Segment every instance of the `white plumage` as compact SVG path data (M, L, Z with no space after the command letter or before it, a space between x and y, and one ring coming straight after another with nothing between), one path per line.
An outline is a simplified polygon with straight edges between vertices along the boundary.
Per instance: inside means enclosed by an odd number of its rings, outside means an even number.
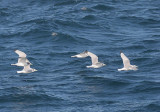
M88 52L87 50L79 54L72 56L71 57L83 58L88 57L87 51Z
M123 62L124 67L120 69L118 69L118 71L122 71L125 70L123 71L132 70L139 70L137 68L139 67L135 65L131 65L130 62L130 60L124 55L125 54L121 52L120 54Z
M19 58L18 59L18 63L14 64L10 64L13 65L20 66L24 66L27 62L31 64L32 65L26 57L27 55L23 52L19 50L15 50L15 53L18 54Z
M85 67L90 68L99 68L105 66L106 64L99 62L98 61L98 57L94 54L90 52L87 52L88 56L92 57L91 58L92 65L88 66Z
M36 69L30 68L30 63L28 61L24 66L23 70L21 71L17 71L17 73L29 73L37 71Z

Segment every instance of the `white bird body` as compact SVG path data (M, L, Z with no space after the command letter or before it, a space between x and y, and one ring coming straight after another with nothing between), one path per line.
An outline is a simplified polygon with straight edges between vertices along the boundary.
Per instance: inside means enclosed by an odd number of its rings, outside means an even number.
M88 56L90 56L91 57L92 65L88 66L85 67L90 68L99 68L105 66L106 64L99 62L98 61L98 57L94 54L90 52L87 52Z
M24 66L24 64L22 63L17 63L15 64L10 64L13 65L20 66Z
M138 70L137 67L139 66L133 65L130 64L130 60L124 55L125 54L121 52L120 54L123 62L124 67L120 69L118 69L118 71L122 71L133 70Z
M87 52L89 51L85 51L81 53L76 55L70 57L84 58L89 56L88 55Z
M24 69L21 71L17 71L17 73L30 73L38 70L31 68L30 67L30 63L27 62L24 66Z
M11 64L11 65L22 66L23 66L28 62L32 65L26 57L27 55L23 52L19 50L15 50L15 54L16 52L19 56L18 61L19 62L15 64Z

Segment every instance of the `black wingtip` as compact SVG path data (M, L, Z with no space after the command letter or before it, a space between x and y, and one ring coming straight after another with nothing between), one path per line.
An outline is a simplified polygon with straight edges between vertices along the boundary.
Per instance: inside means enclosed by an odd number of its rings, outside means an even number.
M123 51L120 51L120 55L122 52Z
M85 50L84 52L87 53L89 51Z
M27 65L30 65L29 61L28 63L27 61Z

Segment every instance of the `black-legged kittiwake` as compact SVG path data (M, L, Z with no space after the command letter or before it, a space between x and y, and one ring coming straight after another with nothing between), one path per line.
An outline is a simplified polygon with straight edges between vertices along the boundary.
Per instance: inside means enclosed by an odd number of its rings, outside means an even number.
M13 64L10 65L23 66L25 66L23 65L27 63L27 62L31 64L32 65L26 57L27 55L23 52L19 50L15 50L15 54L16 53L19 55L18 62L19 63Z
M36 69L30 68L30 63L28 61L25 65L24 63L24 69L21 71L17 71L17 73L29 73L37 71Z
M130 62L130 60L124 55L125 54L121 52L120 54L123 62L124 67L120 69L118 69L118 71L122 71L133 70L139 70L137 68L139 67L135 65L131 65Z
M88 56L92 57L91 58L92 64L91 66L85 66L88 68L99 68L105 66L106 64L99 62L98 61L98 57L94 54L90 52L87 52Z

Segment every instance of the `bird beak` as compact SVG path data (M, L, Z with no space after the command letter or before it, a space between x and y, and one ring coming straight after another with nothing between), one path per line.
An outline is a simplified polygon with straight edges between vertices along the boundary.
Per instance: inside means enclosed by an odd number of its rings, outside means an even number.
M39 71L35 69L34 69L34 71Z

